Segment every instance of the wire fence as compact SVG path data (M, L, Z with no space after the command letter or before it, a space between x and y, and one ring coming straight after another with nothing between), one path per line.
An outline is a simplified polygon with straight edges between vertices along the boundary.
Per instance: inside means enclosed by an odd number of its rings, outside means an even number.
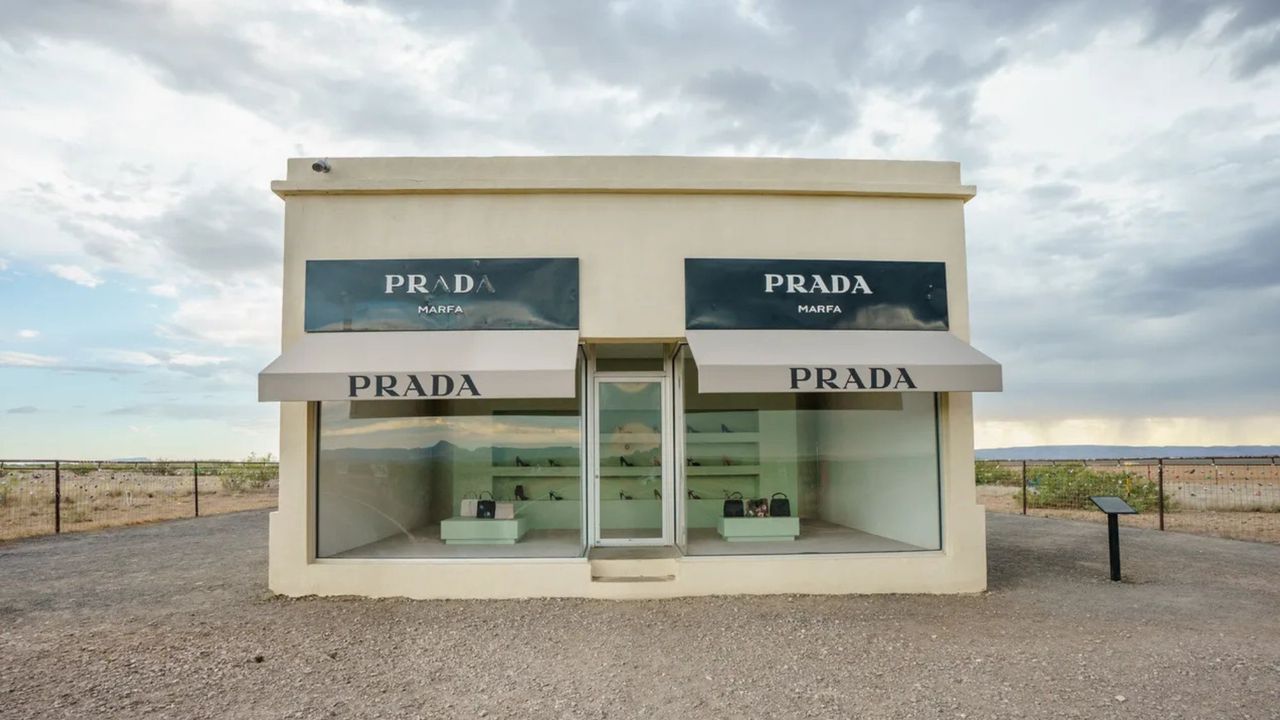
M0 460L0 541L22 537L96 529L253 509L275 508L278 494L278 465L274 462Z
M975 463L979 499L989 511L1105 522L1105 517L1088 499L1094 495L1122 496L1140 514L1121 517L1124 525L1280 544L1280 459L1273 457L1208 457L1202 458L1102 459L1041 461L989 460Z

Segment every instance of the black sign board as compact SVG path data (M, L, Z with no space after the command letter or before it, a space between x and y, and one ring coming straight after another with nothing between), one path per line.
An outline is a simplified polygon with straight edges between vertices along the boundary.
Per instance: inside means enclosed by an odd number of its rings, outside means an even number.
M305 328L307 332L440 330L577 329L579 321L579 279L577 258L495 259L314 260L306 262Z
M945 262L742 259L685 259L686 328L691 329L797 329L946 330L948 326Z
M1115 496L1090 496L1090 500L1103 512L1109 514L1137 514L1137 511L1128 504L1122 498Z

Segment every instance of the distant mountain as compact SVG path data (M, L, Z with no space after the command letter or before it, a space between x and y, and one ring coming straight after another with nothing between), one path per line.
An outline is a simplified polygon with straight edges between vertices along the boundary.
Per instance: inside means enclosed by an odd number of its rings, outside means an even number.
M1122 459L1140 458L1280 456L1280 445L1214 446L1132 446L1110 445L1047 445L1043 446L1012 447L979 449L974 452L978 460L1003 459L1014 460Z

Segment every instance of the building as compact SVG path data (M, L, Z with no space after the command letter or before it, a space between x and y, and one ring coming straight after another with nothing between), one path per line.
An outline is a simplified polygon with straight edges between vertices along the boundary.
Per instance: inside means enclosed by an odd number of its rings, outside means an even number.
M617 598L747 593L975 592L986 587L985 518L974 492L971 393L1001 390L1001 366L969 346L963 207L976 191L961 183L958 163L650 157L293 159L273 190L285 200L283 354L259 375L260 400L281 402L280 504L270 519L270 587L283 594L482 598L553 596Z

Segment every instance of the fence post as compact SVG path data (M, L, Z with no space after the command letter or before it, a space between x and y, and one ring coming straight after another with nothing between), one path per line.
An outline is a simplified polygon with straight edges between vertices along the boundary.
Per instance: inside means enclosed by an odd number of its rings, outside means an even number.
M199 472L198 461L193 461L193 485L194 507L194 516L198 518L200 513L199 504Z
M55 504L55 534L60 534L61 528L61 492L60 469L60 461L55 460L54 496Z
M1023 460L1021 463L1022 498L1022 513L1025 517L1027 513L1027 494L1028 490L1027 477L1027 461Z
M1158 458L1158 473L1157 477L1158 483L1158 516L1159 530L1165 530L1165 504L1164 481L1164 458Z

